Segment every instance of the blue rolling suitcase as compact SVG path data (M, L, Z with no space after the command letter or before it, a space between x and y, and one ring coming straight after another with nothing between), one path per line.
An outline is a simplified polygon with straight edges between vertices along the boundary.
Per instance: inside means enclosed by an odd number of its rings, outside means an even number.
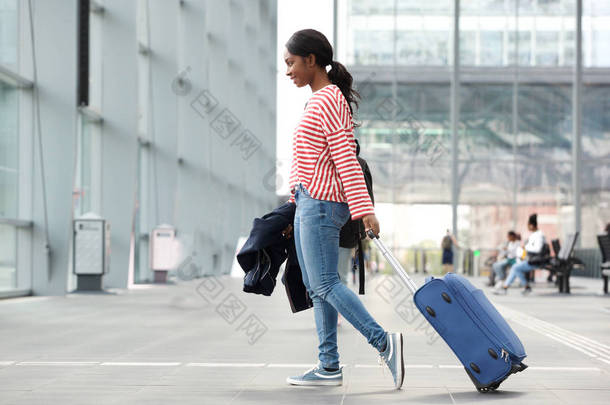
M527 366L521 361L527 356L520 340L505 320L486 297L481 289L476 288L465 278L452 272L440 278L429 277L421 288L418 288L399 263L375 234L369 230L368 235L375 243L400 277L414 295L414 302L418 309L450 347L461 362L470 378L479 392L487 392L496 390L502 382L512 374L525 370Z

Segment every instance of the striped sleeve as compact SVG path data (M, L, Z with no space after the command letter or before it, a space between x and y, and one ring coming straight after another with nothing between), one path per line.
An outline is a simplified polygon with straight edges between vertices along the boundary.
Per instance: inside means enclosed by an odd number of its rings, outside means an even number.
M356 155L355 144L351 130L351 114L347 102L340 93L336 95L331 93L321 98L318 105L322 130L329 146L330 156L336 168L343 187L353 221L369 214L374 214L374 208L368 193L363 173Z

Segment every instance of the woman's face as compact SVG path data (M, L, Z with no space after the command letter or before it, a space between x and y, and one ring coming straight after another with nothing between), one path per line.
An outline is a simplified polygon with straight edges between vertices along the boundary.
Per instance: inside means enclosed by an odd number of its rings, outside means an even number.
M285 47L284 54L284 58L287 68L286 73L297 87L302 87L307 85L313 80L315 61L312 65L312 59L315 59L312 54L308 57L304 57L291 54Z

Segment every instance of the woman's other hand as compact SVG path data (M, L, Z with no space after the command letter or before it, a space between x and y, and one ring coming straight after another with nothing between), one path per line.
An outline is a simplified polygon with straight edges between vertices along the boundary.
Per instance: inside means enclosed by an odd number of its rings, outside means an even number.
M366 233L369 229L373 230L374 234L378 236L380 231L380 228L379 223L375 215L376 214L369 214L362 217L362 218Z
M290 224L282 231L282 235L287 239L288 239L292 236L292 232L293 228L292 224Z

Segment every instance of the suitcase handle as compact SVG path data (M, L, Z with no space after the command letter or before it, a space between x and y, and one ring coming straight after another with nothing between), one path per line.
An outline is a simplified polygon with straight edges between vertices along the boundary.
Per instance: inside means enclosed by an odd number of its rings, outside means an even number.
M384 243L379 239L379 236L374 233L372 229L367 230L367 234L374 242L383 255L394 269L404 283L414 295L418 288L417 286L404 269L399 262L386 247Z

